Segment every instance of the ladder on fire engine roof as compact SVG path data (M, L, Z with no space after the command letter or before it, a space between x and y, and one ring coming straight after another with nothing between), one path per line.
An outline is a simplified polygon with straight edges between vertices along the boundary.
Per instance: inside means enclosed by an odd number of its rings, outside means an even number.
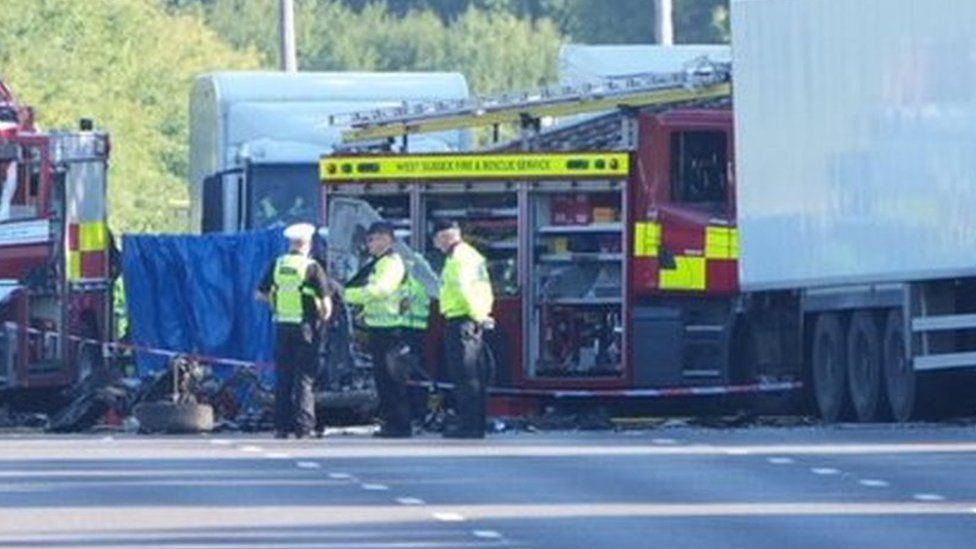
M666 73L648 73L609 78L598 82L574 86L551 87L528 93L453 101L433 101L405 103L396 107L360 111L333 117L332 123L351 127L342 136L346 145L371 140L388 139L419 133L435 132L512 123L526 123L546 117L562 117L617 109L667 105L724 98L731 95L731 63L714 63L704 56L689 63L683 71Z

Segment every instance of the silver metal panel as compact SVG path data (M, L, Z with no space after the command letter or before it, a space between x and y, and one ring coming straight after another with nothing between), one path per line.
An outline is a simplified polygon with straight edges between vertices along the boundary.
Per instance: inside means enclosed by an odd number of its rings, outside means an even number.
M965 352L961 353L955 353L932 355L917 357L914 359L913 366L916 371L928 371L955 368L970 367L976 366L976 352Z
M738 210L741 245L740 280L745 290L757 290L947 277L976 273L976 153L976 3L969 0L732 0Z
M670 46L648 45L598 45L568 44L561 47L558 58L560 82L567 84L577 84L601 80L606 78L653 72L663 73L683 70L693 60L705 56L716 62L728 62L732 56L728 45L684 45Z
M929 317L916 318L912 320L912 331L917 332L948 331L976 328L976 314L965 314L961 315L945 315Z

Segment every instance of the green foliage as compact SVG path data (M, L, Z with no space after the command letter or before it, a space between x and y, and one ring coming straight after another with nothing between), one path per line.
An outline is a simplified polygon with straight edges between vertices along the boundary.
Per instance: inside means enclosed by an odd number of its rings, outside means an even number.
M729 22L729 0L674 0L675 40L679 43L728 43L731 36Z
M89 115L112 134L111 223L116 232L185 230L186 219L172 208L173 202L186 202L188 95L193 76L210 70L275 67L278 59L277 0L2 0L7 17L0 38L0 65L5 80L23 101L34 106L44 127L75 126L77 118ZM475 93L525 89L553 81L555 77L558 47L566 40L588 43L647 43L653 34L652 0L295 0L299 62L302 70L442 70L463 72ZM679 42L719 42L728 40L728 0L675 0L676 37Z
M173 212L172 201L186 200L188 88L195 74L218 68L247 68L257 66L255 55L233 51L196 17L166 14L156 3L143 0L4 0L4 12L17 15L6 19L0 38L0 62L4 78L22 101L35 107L43 127L76 127L78 118L91 115L99 126L110 131L112 139L112 165L110 173L110 222L115 232L187 230L186 218Z
M556 77L556 59L563 36L549 19L521 19L506 7L515 0L483 0L479 2L451 2L452 6L464 11L433 10L435 2L382 2L341 2L329 0L296 0L296 33L300 69L305 70L352 70L375 71L426 70L459 71L466 75L473 90L482 93L506 89L532 88ZM215 0L193 3L188 0L171 0L171 7L182 12L202 12L210 26L237 48L257 52L266 67L276 67L278 57L277 0Z
M654 0L381 0L342 0L343 4L359 12L368 6L385 5L394 15L403 16L411 11L430 10L446 22L454 21L471 8L510 13L519 17L534 20L545 18L555 21L561 33L578 43L603 44L626 43L649 43L653 41ZM673 0L676 41L682 43L706 43L727 42L729 38L728 13L728 0Z

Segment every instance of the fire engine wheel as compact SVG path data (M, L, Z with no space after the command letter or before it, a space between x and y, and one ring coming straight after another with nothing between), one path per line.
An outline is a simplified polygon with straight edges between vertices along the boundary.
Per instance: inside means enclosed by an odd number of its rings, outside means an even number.
M836 422L844 418L847 407L847 396L846 377L847 373L845 336L840 317L834 313L822 313L816 319L812 342L812 374L815 400L821 417L825 422Z
M866 311L859 311L853 314L849 326L847 341L847 357L848 373L847 377L850 400L856 419L861 422L868 422L878 420L882 409L882 356L879 332L872 314Z
M898 311L891 311L886 318L883 340L883 376L892 418L896 421L902 422L910 420L914 413L916 394L916 376L910 361L906 358L905 345L905 334L902 314Z
M176 403L165 401L142 403L136 406L133 413L139 423L141 433L196 433L213 431L214 426L214 414L211 405L199 404Z

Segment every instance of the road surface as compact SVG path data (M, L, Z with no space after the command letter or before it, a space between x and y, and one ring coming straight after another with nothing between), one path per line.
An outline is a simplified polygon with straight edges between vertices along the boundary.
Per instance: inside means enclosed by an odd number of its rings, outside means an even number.
M722 430L679 428L629 432L577 432L495 435L484 441L445 441L434 437L387 441L356 435L333 435L322 440L276 441L268 437L217 435L206 437L72 436L0 435L0 546L467 548L516 547L817 548L821 547L976 548L976 429L969 427L880 425Z

